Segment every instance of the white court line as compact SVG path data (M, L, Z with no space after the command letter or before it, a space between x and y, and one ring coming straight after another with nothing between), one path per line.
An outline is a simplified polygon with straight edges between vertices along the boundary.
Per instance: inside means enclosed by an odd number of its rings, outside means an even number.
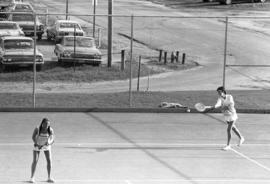
M250 161L260 167L268 171L269 172L270 172L270 168L260 163L253 159L252 159L249 157L239 152L234 149L231 149L231 150L240 156Z
M57 143L57 142L53 145L64 146L82 146L101 147L130 147L134 148L139 147L162 147L166 148L175 147L217 147L217 146L221 148L224 144L222 143L217 144L215 143L200 143L196 144L190 143L133 143L96 143L78 142L79 143L71 142L61 142ZM33 143L0 143L0 146L26 146L33 145ZM244 144L245 148L247 146L270 146L270 144L266 144L252 143L250 144ZM234 146L237 144L233 145Z
M240 183L238 182L245 183L250 183L254 184L255 183L270 183L270 180L264 179L221 179L223 178L219 179L179 179L173 180L167 179L169 180L163 179L158 180L160 179L150 180L152 179L139 180L133 179L135 180L95 180L91 179L79 180L75 180L69 179L71 180L66 179L60 180L62 179L56 180L57 183L70 183L74 182L79 183L116 183L124 183L128 184L141 183L147 184L147 182L152 183L156 182L171 183L191 182L200 182L215 183L220 182L225 183L223 182L230 183L234 182L236 183Z
M131 180L126 180L124 181L128 184L132 184L133 183L129 181Z

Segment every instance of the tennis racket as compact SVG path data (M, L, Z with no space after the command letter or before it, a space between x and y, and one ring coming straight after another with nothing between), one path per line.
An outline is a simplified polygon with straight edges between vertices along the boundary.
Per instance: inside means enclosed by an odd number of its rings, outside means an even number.
M36 148L37 146L39 150L43 150L41 149L44 148L46 146L52 145L54 142L54 140L49 144L46 143L41 145L36 145Z
M203 112L207 109L211 108L211 106L206 106L202 103L196 103L194 106L197 111L202 112Z

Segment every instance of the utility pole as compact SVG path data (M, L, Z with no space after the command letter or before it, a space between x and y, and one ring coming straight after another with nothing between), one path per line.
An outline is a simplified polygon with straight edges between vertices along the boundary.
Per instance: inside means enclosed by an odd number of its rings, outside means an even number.
M95 26L96 12L96 1L98 0L93 0L93 38L95 38Z
M108 67L111 67L112 59L112 16L113 12L112 9L113 5L112 0L108 0L108 49L107 53L108 57Z
M70 1L66 0L66 20L68 20L68 10L69 2Z

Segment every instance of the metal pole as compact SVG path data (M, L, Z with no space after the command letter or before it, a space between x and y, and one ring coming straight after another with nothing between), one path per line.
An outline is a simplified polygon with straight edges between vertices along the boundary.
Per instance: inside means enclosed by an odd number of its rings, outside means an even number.
M94 1L93 14L93 38L95 38L95 26L96 12L96 0L92 0Z
M108 67L111 67L112 57L112 12L113 14L112 9L112 0L108 0L108 48L107 52L108 58Z
M141 60L141 56L139 56L139 60L138 73L137 86L137 91L139 91L140 81L140 74Z
M223 73L223 87L225 87L225 80L226 74L225 76L226 70L226 61L227 57L226 59L227 53L227 43L228 29L228 17L226 17L225 33L225 39L224 54L224 58Z
M48 25L49 12L48 8L47 7L46 12L46 24L45 22L47 28Z
M75 65L76 51L76 24L74 24L74 49L73 58L74 56L73 61L73 67L75 73Z
M70 1L66 0L66 20L68 20L68 14L69 2Z
M134 17L135 16L131 15L131 33L130 48L130 74L129 89L129 105L131 108L132 104L132 91L131 93L132 87L132 68L133 52L133 25Z
M36 14L34 13L32 14L34 18L34 51L33 66L33 108L37 107L36 106L36 100L35 102L36 98L35 96L36 80L36 36L37 38L36 29Z

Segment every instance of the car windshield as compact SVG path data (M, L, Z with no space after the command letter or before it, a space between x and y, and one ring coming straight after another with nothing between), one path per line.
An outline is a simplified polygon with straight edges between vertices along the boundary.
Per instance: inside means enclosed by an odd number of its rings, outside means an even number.
M64 41L64 45L67 46L72 46L73 48L74 44L74 40L76 40L75 44L76 44L77 47L93 47L94 45L94 43L92 39L90 38L73 37L67 37L69 38L65 38Z
M12 18L14 22L15 21L34 21L34 16L30 14L13 14Z
M26 49L33 48L33 41L29 40L5 40L4 43L4 48L7 49Z
M32 7L31 9L30 5L22 4L17 4L15 7L15 11L21 10L28 11L32 11Z
M3 29L17 29L17 25L13 23L1 23L0 21L0 30Z
M60 28L72 28L76 27L76 29L81 29L79 25L76 23L68 23L64 22L66 23L60 23Z
M0 3L13 3L13 0L0 0Z

